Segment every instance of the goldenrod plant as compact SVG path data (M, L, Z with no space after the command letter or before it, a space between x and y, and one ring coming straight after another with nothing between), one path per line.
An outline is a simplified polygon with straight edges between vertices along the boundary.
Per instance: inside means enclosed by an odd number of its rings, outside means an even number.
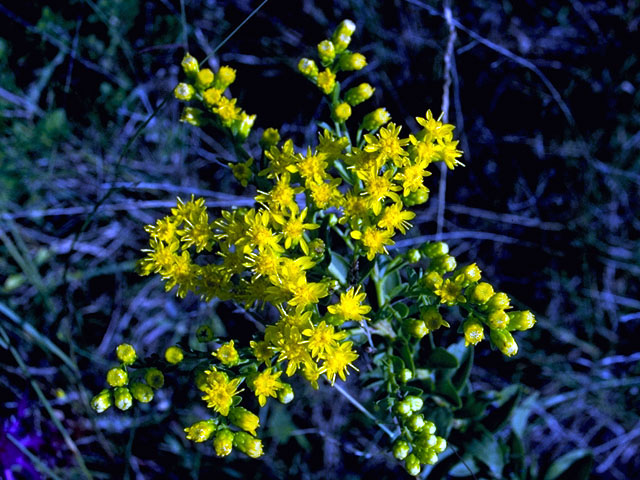
M246 113L228 91L237 74L229 65L212 72L187 53L182 62L184 80L173 90L177 100L186 103L180 120L197 128L214 128L231 141L237 161L228 166L241 186L255 185L257 191L254 208L209 209L204 198L179 199L168 215L145 227L150 243L138 265L140 275L160 275L168 291L234 303L250 319L245 326L254 330L252 341L217 337L208 325L199 326L195 336L201 348L192 348L190 342L168 346L163 357L139 358L133 346L123 343L115 352L120 363L106 373L108 387L93 398L92 407L101 414L112 406L125 411L136 402L153 402L154 392L170 384L173 375L188 375L210 413L184 429L187 440L210 443L211 453L223 457L236 450L255 459L263 454L259 410L270 402L294 402L291 376L300 375L315 389L337 387L351 375L357 377L353 383L371 391L374 400L369 410L350 397L389 436L388 451L414 476L453 467L465 455L474 460L468 469L497 468L483 455L483 449L502 448L493 435L503 424L517 400L518 388L476 394L468 382L474 348L495 348L510 358L519 352L514 333L534 327L534 314L513 309L510 298L483 278L477 262L460 266L445 242L431 242L404 252L394 246L397 239L407 233L416 214L412 209L428 202L430 168L441 161L450 171L463 166L453 126L428 110L416 119L420 129L413 132L393 122L387 109L368 106L376 88L364 82L345 90L341 87L348 75L367 66L367 57L350 49L356 24L346 19L317 46L317 59L300 58L297 69L323 94L331 116L319 125L317 144L299 146L274 128L265 128L259 141L261 154L253 158L247 145L257 116ZM442 345L443 329L457 330L459 340Z

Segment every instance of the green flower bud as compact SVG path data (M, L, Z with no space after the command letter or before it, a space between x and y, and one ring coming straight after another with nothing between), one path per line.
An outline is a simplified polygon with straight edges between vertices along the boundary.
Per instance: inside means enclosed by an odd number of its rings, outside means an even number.
M398 375L398 378L401 383L406 383L413 379L413 374L411 370L406 368L400 371Z
M333 36L342 35L352 36L356 29L356 25L353 21L349 19L345 19L339 24L333 34Z
M415 454L409 454L405 460L405 467L408 473L413 476L418 476L421 471L421 467L420 462Z
M206 325L200 325L196 331L196 337L199 342L203 343L210 342L214 337L213 332L210 326Z
M165 352L165 358L168 363L172 364L176 364L180 363L184 359L184 355L182 349L177 346L172 346L167 348Z
M421 250L423 254L430 258L433 258L449 254L449 246L444 242L434 242L432 243L426 243L422 245Z
M128 375L126 371L118 367L114 367L108 371L106 376L106 380L109 385L113 387L121 387L127 385L128 381Z
M441 273L445 273L452 272L457 267L457 263L454 257L450 255L446 254L433 258L431 266L432 269Z
M188 101L192 99L193 95L195 94L195 90L193 86L189 84L185 83L179 83L174 90L174 95L176 99L184 101Z
M261 440L256 438L249 434L244 432L237 432L234 436L234 445L241 451L247 455L252 458L256 458L260 457L263 453L263 449Z
M408 319L405 324L407 329L408 333L415 338L420 339L427 335L429 332L425 324L422 320L414 319Z
M279 401L283 404L287 404L291 402L294 398L294 392L290 384L284 384L284 386L278 390L277 394L278 398Z
M200 126L202 122L201 115L202 117L202 110L192 107L185 107L181 115L180 120L182 122L187 123L194 126Z
M354 22L350 20L343 20L338 26L334 32L332 36L332 41L335 47L336 53L341 53L346 50L351 40L352 35L356 27Z
M409 403L412 412L419 412L423 407L424 402L423 402L422 398L412 395L408 395L404 400L404 401Z
M502 310L506 310L511 308L510 300L506 293L502 292L497 292L486 302L486 306L489 311Z
M321 238L317 238L312 240L309 244L310 250L310 254L313 260L318 260L323 257L326 249L325 243Z
M231 423L244 430L254 435L256 434L256 429L260 426L259 419L256 415L246 409L242 407L232 407L228 416Z
M480 282L472 289L469 296L469 300L475 303L479 304L483 304L489 300L493 296L494 292L493 287L488 283L484 282Z
M404 197L404 201L405 205L410 207L423 204L427 202L429 198L429 191L425 186L424 188L420 188L414 192L410 192L407 196Z
M128 388L124 387L118 387L114 389L114 402L116 407L121 410L124 411L128 409L132 406L132 396Z
M409 415L413 412L412 411L410 403L403 400L403 401L398 402L394 407L394 411L397 415L405 417Z
M448 328L451 326L443 318L439 312L437 307L429 307L421 313L421 319L426 325L429 331L434 331L438 329L443 326Z
M426 434L432 435L436 432L436 428L434 423L430 421L426 421L423 430L423 432L426 432Z
M333 113L333 117L335 121L339 122L343 122L347 120L351 115L351 107L348 103L344 103L344 102L339 104L334 108Z
M222 457L229 455L232 451L234 438L234 433L227 429L220 429L216 434L213 441L214 448L217 456Z
M223 91L235 81L236 77L236 70L228 66L221 66L215 77L213 81L213 86Z
M339 63L340 70L347 71L355 71L360 70L367 65L366 57L359 53L346 53L341 56Z
M153 399L154 395L153 391L151 387L143 383L139 382L134 382L130 387L131 394L136 400L142 403L149 403Z
M201 91L207 88L212 84L214 80L214 74L210 69L206 68L201 70L197 74L195 84L196 88Z
M126 365L130 365L134 363L137 357L136 352L133 346L129 344L124 343L119 345L116 349L116 356L122 363Z
M213 434L216 428L216 424L213 419L210 419L197 422L183 430L187 433L186 437L187 439L199 443L209 440Z
M444 452L447 446L447 442L444 438L440 437L436 437L436 443L434 447L433 447L437 454Z
M435 446L437 442L436 436L425 430L427 426L425 422L425 425L420 433L415 439L415 445L422 449L427 449Z
M271 147L277 145L281 138L279 133L277 129L273 128L266 128L263 133L260 142L261 147L265 150L267 150Z
M256 115L249 115L245 112L241 112L239 119L234 120L231 126L231 130L233 134L240 140L245 140L248 136L254 124L257 117Z
M465 276L465 280L464 287L472 283L478 282L481 278L481 271L477 265L474 263L464 267L461 273Z
M406 253L406 257L409 262L413 264L418 263L421 259L421 255L418 249L411 249Z
M490 337L492 342L504 355L509 356L514 356L518 351L518 346L510 332L506 330L490 330Z
M98 394L93 397L91 401L91 407L98 413L102 413L112 406L113 401L111 391L107 389L104 389Z
M502 310L494 310L489 313L488 318L488 324L491 329L503 329L507 328L509 322L509 318L506 313Z
M371 131L378 129L389 121L390 121L391 117L385 108L379 108L369 113L363 118L362 124L362 128Z
M164 384L164 376L162 372L156 368L152 367L147 370L145 374L145 380L148 385L155 389L161 388Z
M351 106L355 106L369 99L373 94L375 90L370 84L366 83L362 83L356 87L349 89L345 94L345 99Z
M425 425L424 417L422 414L414 413L408 418L407 425L409 429L415 432L421 431Z
M463 330L465 338L465 346L475 345L484 339L484 331L482 323L474 317L470 316L463 324Z
M436 463L438 459L437 454L430 448L420 449L416 449L416 454L418 458L421 462L425 464L432 465Z
M399 440L394 443L392 450L394 457L398 460L404 460L410 452L411 449L409 444L403 440Z
M186 75L190 77L194 77L199 71L199 65L196 59L188 53L187 53L182 60L181 65Z
M423 285L430 290L435 290L439 288L443 283L443 279L441 275L437 272L430 272L421 279Z
M336 53L335 48L333 44L330 40L324 40L317 45L318 55L323 66L327 66L331 64L335 58Z
M522 331L527 330L531 328L535 325L536 320L534 315L530 311L526 310L527 311L521 311L511 312L507 314L509 318L509 323L507 329L510 331L517 330Z
M314 61L310 59L306 58L302 58L298 64L298 70L306 77L313 80L317 79L318 73L318 68Z

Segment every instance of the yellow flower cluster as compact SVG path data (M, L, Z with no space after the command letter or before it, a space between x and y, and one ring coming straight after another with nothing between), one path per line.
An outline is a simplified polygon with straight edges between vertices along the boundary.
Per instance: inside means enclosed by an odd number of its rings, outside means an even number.
M174 90L174 96L178 99L185 102L196 101L201 108L190 106L185 107L180 120L196 126L202 126L209 122L229 130L235 136L241 140L246 139L256 119L256 115L249 115L237 105L237 99L225 96L225 91L235 81L236 71L228 66L221 66L215 74L208 68L201 69L196 59L187 53L182 61L182 68L187 77L187 81L178 84ZM206 112L214 115L202 115Z
M464 333L466 346L475 345L485 338L484 327L489 327L492 344L505 355L512 356L518 352L518 346L511 333L516 330L523 331L532 328L535 323L535 316L529 311L506 311L512 308L509 297L503 292L495 292L493 286L486 282L481 282L481 272L475 263L458 269L456 259L449 254L449 248L446 243L438 242L424 245L422 251L430 260L429 271L422 279L422 286L434 294L440 303L450 306L459 305L469 313L462 327ZM414 321L407 326L415 337L419 337L442 326L449 326L433 306L422 314L421 325Z

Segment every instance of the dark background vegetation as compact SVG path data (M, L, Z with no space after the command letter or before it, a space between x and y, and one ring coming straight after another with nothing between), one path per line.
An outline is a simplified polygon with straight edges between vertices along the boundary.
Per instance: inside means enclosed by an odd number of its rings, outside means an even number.
M199 324L213 322L220 334L232 327L230 306L165 294L158 278L139 278L132 268L146 242L142 226L165 214L177 196L203 195L211 206L245 205L251 195L232 181L225 162L232 160L219 139L178 122L180 106L172 100L138 133L139 128L178 81L185 45L199 59L210 53L260 2L248 1L96 0L53 2L0 2L0 393L0 462L4 470L17 463L47 468L66 479L92 475L96 478L237 478L396 478L403 471L389 455L385 438L332 388L313 393L302 384L294 384L298 399L287 408L272 404L265 417L266 455L260 460L214 458L211 447L189 445L181 429L203 411L186 406L188 392L166 388L149 406L97 416L87 407L90 397L102 388L117 343L128 340L143 354L154 353L192 333ZM532 462L543 470L567 452L588 450L594 455L593 479L632 479L640 469L639 367L640 275L639 155L640 133L639 3L635 1L451 1L456 36L450 65L449 118L457 127L466 166L447 175L443 236L462 261L476 261L491 281L538 315L537 328L518 335L520 354L509 360L483 346L478 347L472 381L477 390L521 382L525 393L517 417ZM354 45L369 58L369 66L350 81L368 81L378 89L372 101L354 110L358 116L374 106L386 106L395 121L415 129L414 116L440 112L447 75L444 56L450 33L441 2L344 0L337 2L272 0L209 60L213 69L223 62L239 70L232 92L247 111L258 114L256 133L272 125L301 145L315 140L313 120L328 115L319 93L294 70L299 57L314 55L315 45L345 17L357 23ZM429 178L434 198L419 212L413 234L401 246L415 245L436 235L438 174ZM352 377L346 388L358 397L357 381ZM20 478L37 477L26 468Z

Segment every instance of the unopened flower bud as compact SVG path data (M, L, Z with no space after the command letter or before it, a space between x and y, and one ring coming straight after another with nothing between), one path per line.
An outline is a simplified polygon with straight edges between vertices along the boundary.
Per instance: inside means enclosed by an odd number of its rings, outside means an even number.
M344 102L339 104L334 108L333 113L333 117L335 121L339 122L343 122L347 120L351 115L351 106L347 103Z
M234 445L241 451L247 455L252 458L256 458L260 457L263 453L263 449L261 440L252 436L247 433L243 432L237 432L234 436Z
M465 338L465 346L475 345L484 339L484 332L483 325L477 319L473 317L469 317L463 324L463 330Z
M344 71L355 71L360 70L367 65L366 57L359 53L346 53L341 56L339 63L340 69Z
M424 416L421 414L415 413L410 416L407 422L407 425L409 429L415 432L421 431L425 425Z
M248 410L242 407L232 407L228 417L231 422L238 427L254 435L256 434L256 429L260 426L259 419L257 416Z
M290 384L284 384L284 386L278 390L277 394L278 398L279 401L283 404L287 404L291 402L294 398L294 392Z
M510 300L506 293L502 292L497 292L486 302L486 306L489 311L500 310L506 310L511 308Z
M411 370L406 368L400 371L398 375L398 378L401 383L406 383L413 379L413 374Z
M427 335L429 331L425 324L422 320L414 319L409 319L406 323L407 330L409 334L415 338L420 339Z
M151 367L147 370L145 374L145 380L148 385L155 389L161 388L164 384L164 376L162 372L156 368Z
M179 83L174 90L174 95L176 99L184 101L188 101L192 98L195 93L195 89L192 85L185 83Z
M220 429L215 435L213 442L214 448L217 456L222 457L229 455L232 451L234 438L234 434L231 430L225 429Z
M329 69L325 69L324 71L320 72L317 76L316 82L318 87L324 94L328 95L332 93L336 85L335 74Z
M182 122L184 122L194 126L201 126L201 117L202 111L196 108L190 107L185 107L181 115L180 120Z
M449 254L449 246L444 242L434 242L432 243L426 243L422 245L421 250L423 254L430 258L433 258Z
M298 64L298 70L306 77L315 80L318 75L318 68L314 61L310 59L306 58L302 58Z
M432 263L431 268L441 273L445 273L452 272L457 267L457 263L455 257L445 254L432 259Z
M233 339L219 347L217 351L212 355L216 356L221 363L227 366L234 366L238 364L240 360L239 354L235 348Z
M506 356L514 356L518 351L518 346L510 332L506 330L490 330L490 336L491 340L496 347Z
M362 128L370 131L374 131L390 121L391 117L385 108L379 108L369 113L363 118L362 124Z
M417 249L411 249L407 252L406 257L407 255L407 259L411 264L418 263L421 259L421 254L419 250Z
M210 69L206 68L201 70L197 74L195 84L196 88L201 91L207 88L212 84L214 80L214 74Z
M200 443L209 440L213 434L216 428L215 422L211 419L197 422L183 430L186 432L186 438L195 442Z
M451 326L443 318L439 312L437 307L429 307L421 313L421 319L427 327L428 331L434 331L438 329L443 326L448 328Z
M132 396L128 388L124 387L116 387L113 392L114 398L114 403L117 408L123 411L129 409L132 405Z
M225 89L235 81L236 77L236 70L228 66L221 66L213 81L213 86L224 91Z
M464 275L465 279L464 286L474 283L479 281L481 277L481 271L477 265L475 263L468 265L463 268L461 273Z
M324 40L317 45L318 55L322 64L325 66L327 66L331 64L335 58L336 53L335 51L335 47L330 40Z
M104 389L98 394L93 397L91 401L91 407L98 413L102 413L112 406L113 401L111 391L107 389Z
M128 375L126 371L118 367L114 367L108 371L106 376L106 380L109 385L113 387L121 387L127 385L128 381Z
M394 412L398 415L402 416L406 416L411 415L412 411L410 403L403 400L399 402L394 406Z
M526 310L527 311L520 311L512 312L508 313L509 321L507 329L511 331L516 330L522 331L527 330L533 327L536 321L534 315L530 311Z
M420 462L415 454L409 454L405 460L405 467L408 473L413 476L418 476L421 471L421 466Z
M182 59L181 65L186 75L190 77L194 77L199 71L199 65L196 59L188 53Z
M409 395L403 400L408 403L410 407L413 412L418 412L422 409L424 404L423 400L419 397L414 395Z
M261 147L265 150L267 150L271 147L277 145L281 138L279 133L277 129L273 128L266 128L263 133L260 142Z
M473 302L479 304L483 304L489 300L493 296L494 292L493 287L488 283L484 282L480 282L474 287L470 293L469 299Z
M134 363L137 357L136 352L133 346L129 344L124 343L119 345L116 349L116 356L122 363L126 365L130 365Z
M491 329L503 329L507 328L509 322L509 318L506 313L502 310L494 310L489 313L488 318L488 324Z
M423 431L424 432L427 434L432 435L436 432L436 427L434 423L430 421L426 421L424 426Z
M165 352L165 359L168 363L173 364L179 364L184 359L184 355L182 349L177 346L172 346L167 348Z
M436 443L434 447L433 446L434 450L438 453L443 453L447 446L447 442L444 438L440 437L436 437Z
M431 290L435 290L439 288L443 283L443 279L441 275L437 272L433 272L433 271L422 277L422 284L427 288Z
M149 403L153 399L154 395L152 388L146 384L139 382L134 382L130 387L131 395L132 393L133 398L142 403Z
M406 441L402 440L397 440L394 444L392 449L394 457L398 460L404 460L407 456L411 450L410 446Z
M351 106L355 106L369 99L373 94L375 90L370 84L366 83L362 83L356 87L349 89L345 94L345 99Z

